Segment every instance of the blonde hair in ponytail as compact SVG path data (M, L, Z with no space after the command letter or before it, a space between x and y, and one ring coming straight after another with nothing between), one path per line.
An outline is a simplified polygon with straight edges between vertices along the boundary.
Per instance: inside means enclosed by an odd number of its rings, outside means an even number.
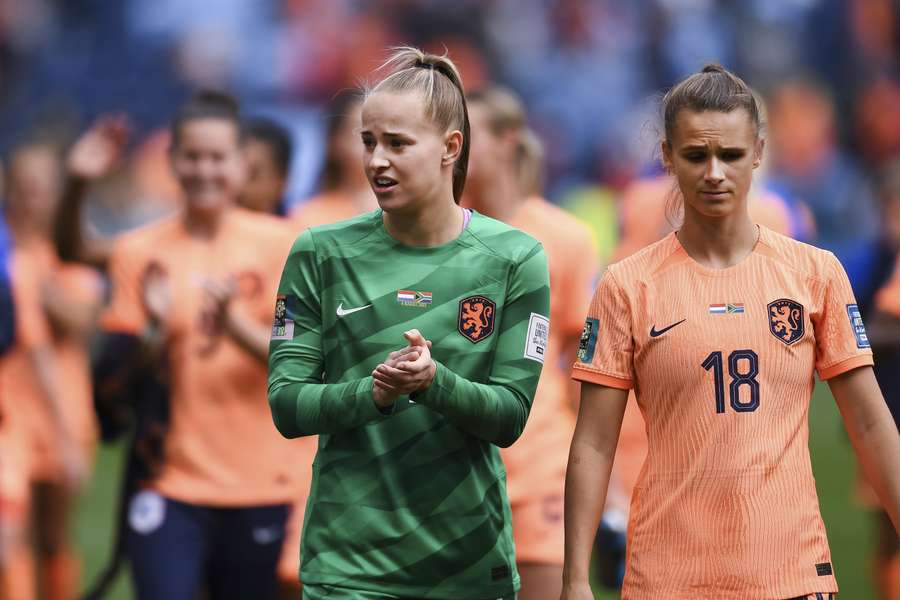
M462 198L467 172L470 143L470 129L466 99L460 75L456 67L449 57L429 54L412 47L392 48L392 53L379 70L389 69L390 73L372 88L365 91L366 96L382 91L391 92L416 92L422 94L425 105L425 114L443 131L459 130L462 134L462 146L453 170L453 195L457 205Z

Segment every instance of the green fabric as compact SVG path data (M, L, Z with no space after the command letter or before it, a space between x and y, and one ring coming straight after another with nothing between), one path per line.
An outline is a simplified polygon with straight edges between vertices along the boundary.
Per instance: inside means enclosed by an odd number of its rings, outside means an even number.
M276 427L287 437L320 434L303 534L301 575L305 584L341 586L410 598L444 599L499 598L513 593L518 587L504 469L497 447L515 442L525 426L542 366L533 356L548 334L540 324L549 312L549 284L545 254L538 242L520 231L476 213L459 239L436 248L408 248L386 234L379 210L343 223L308 230L298 238L288 259L279 289L282 319L276 319L270 351L269 399ZM390 352L407 345L402 333L414 327L433 343L432 355L439 364L433 384L413 399L403 396L386 415L372 401L372 371ZM460 314L488 306L495 303L491 321L486 310L461 323ZM398 301L398 292L414 292L406 303Z
M384 593L350 589L342 587L326 586L304 586L302 600L416 600L410 597L405 598L391 594ZM511 594L506 596L486 598L482 600L516 600L516 594Z

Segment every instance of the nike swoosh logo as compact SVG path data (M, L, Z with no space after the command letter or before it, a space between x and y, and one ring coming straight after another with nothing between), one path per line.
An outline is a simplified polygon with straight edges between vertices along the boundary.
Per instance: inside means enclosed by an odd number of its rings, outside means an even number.
M344 309L341 302L337 308L336 313L338 317L342 317L351 314L368 308L372 306L372 304L356 308L348 309Z
M682 323L686 321L686 319L682 319L682 320L672 324L660 330L655 330L655 325L651 327L650 336L654 338L662 335L671 329Z

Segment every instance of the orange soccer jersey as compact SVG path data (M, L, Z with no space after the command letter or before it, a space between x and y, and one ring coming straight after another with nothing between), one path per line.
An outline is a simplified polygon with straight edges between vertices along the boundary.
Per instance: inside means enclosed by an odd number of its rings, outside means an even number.
M790 598L814 592L837 592L808 452L808 410L816 371L823 380L874 362L847 276L835 256L760 227L760 238L751 254L734 267L718 270L703 267L689 257L673 234L608 269L598 288L589 311L573 376L578 380L624 389L633 388L647 425L649 449L632 501L624 598Z
M532 235L542 243L547 254L551 286L551 331L543 370L525 431L516 444L501 450L507 471L508 493L512 509L517 561L563 564L562 504L566 465L575 419L568 396L570 392L567 380L568 364L563 363L566 340L576 339L582 328L584 315L590 302L591 292L597 273L597 251L591 232L583 223L563 210L538 197L525 200L510 224Z
M279 274L293 239L282 220L237 209L227 211L213 239L201 240L190 237L180 216L126 234L116 242L109 265L114 295L102 322L106 330L133 333L141 332L148 322L141 297L142 279L151 265L166 275L174 302L166 323L169 334L167 356L171 373L171 421L164 448L165 458L161 473L152 486L165 496L189 503L218 506L246 506L287 502L294 493L296 446L274 430L267 401L266 367L218 329L207 313L202 283L234 276L238 289L232 308L262 324L271 324Z
M365 211L361 211L350 196L339 193L324 193L310 199L291 210L289 219L294 225L298 233L305 229L321 225L329 224L355 217ZM376 207L373 199L372 210Z
M78 265L60 263L47 245L35 243L16 250L12 272L16 306L18 335L16 345L4 359L4 367L0 373L0 382L10 410L15 410L17 421L24 430L24 437L29 447L31 466L30 478L42 481L57 481L62 475L62 464L56 430L50 425L54 419L30 353L33 348L44 344L53 351L54 365L57 371L53 374L57 382L63 426L84 454L84 459L89 460L96 438L87 343L83 340L54 334L47 315L43 309L42 286L49 284L69 301L81 304L98 305L103 294L99 275L91 269Z

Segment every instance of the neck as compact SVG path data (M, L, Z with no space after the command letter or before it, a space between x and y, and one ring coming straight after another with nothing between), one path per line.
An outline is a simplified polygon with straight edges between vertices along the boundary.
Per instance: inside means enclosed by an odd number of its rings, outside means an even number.
M697 213L686 206L684 223L677 234L679 241L689 256L705 267L719 269L730 267L740 262L753 251L759 236L759 229L751 220L746 210L738 210L736 214L718 218L711 218Z
M389 235L404 245L416 247L433 247L445 244L457 238L461 233L464 219L462 210L450 199L435 206L428 206L415 212L383 212L383 219L385 228Z
M517 183L509 173L505 172L488 179L479 185L473 186L471 193L467 193L467 205L488 216L503 222L509 223L515 216L524 198L520 192Z
M189 207L184 214L184 225L191 237L202 238L213 238L218 231L228 209L201 210L197 209L192 209Z

